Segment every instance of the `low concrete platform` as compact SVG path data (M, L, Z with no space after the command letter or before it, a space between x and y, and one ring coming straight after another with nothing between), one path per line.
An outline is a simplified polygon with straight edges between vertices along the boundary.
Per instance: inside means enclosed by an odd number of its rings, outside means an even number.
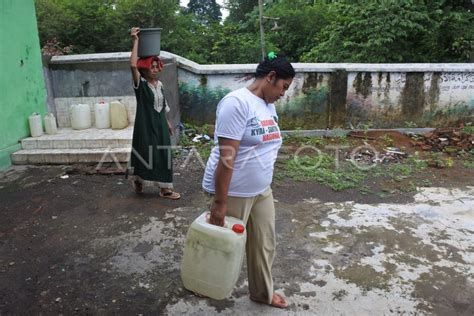
M51 135L43 135L39 137L30 137L26 138L21 141L22 149L12 154L12 164L66 164L100 162L113 162L115 161L124 162L128 161L130 155L133 131L133 125L121 130L89 128L84 130L74 130L70 128L65 128L59 129L57 134Z

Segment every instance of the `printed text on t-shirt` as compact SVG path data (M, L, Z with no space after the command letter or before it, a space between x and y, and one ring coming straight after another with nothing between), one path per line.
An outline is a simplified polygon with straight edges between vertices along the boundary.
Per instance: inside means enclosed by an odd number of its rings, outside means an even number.
M256 136L263 135L262 137L262 141L268 141L278 139L282 138L281 137L278 127L273 119L266 119L268 120L263 120L258 123L260 123L258 127L251 129L251 136Z

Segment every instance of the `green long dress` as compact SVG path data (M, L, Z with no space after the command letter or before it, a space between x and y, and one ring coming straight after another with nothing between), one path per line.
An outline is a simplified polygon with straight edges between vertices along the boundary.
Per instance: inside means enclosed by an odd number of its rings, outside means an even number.
M171 144L169 131L165 113L168 108L165 99L162 87L161 92L162 94L160 112L155 109L155 94L149 86L148 82L142 78L140 78L138 86L135 90L137 104L133 135L131 159L131 165L134 175L139 177L143 180L158 182L158 185L163 188L172 188L173 176L171 154Z

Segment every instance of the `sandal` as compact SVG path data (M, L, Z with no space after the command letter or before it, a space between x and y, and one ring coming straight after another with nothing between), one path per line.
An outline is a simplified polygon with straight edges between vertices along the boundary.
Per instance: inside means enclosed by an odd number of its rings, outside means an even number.
M262 301L250 296L250 300L251 300L254 302L268 305L274 307L284 309L288 307L289 306L287 302L285 300L283 296L277 293L273 293L272 301L269 305L266 301Z
M169 190L164 192L162 191L160 192L160 196L163 198L174 200L178 200L181 196L179 193Z

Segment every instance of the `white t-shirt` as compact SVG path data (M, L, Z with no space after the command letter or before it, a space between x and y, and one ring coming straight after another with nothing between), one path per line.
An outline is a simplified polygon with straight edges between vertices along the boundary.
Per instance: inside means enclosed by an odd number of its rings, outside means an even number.
M255 95L246 88L241 88L225 96L217 106L216 117L216 124L214 140L216 146L212 150L206 167L202 184L204 191L215 194L215 172L219 158L218 137L240 140L240 145L235 159L233 172L229 188L228 195L238 197L253 197L265 191L270 185L272 181L274 165L280 147L282 143L281 134L278 125L278 119L274 104L268 104L262 99Z

